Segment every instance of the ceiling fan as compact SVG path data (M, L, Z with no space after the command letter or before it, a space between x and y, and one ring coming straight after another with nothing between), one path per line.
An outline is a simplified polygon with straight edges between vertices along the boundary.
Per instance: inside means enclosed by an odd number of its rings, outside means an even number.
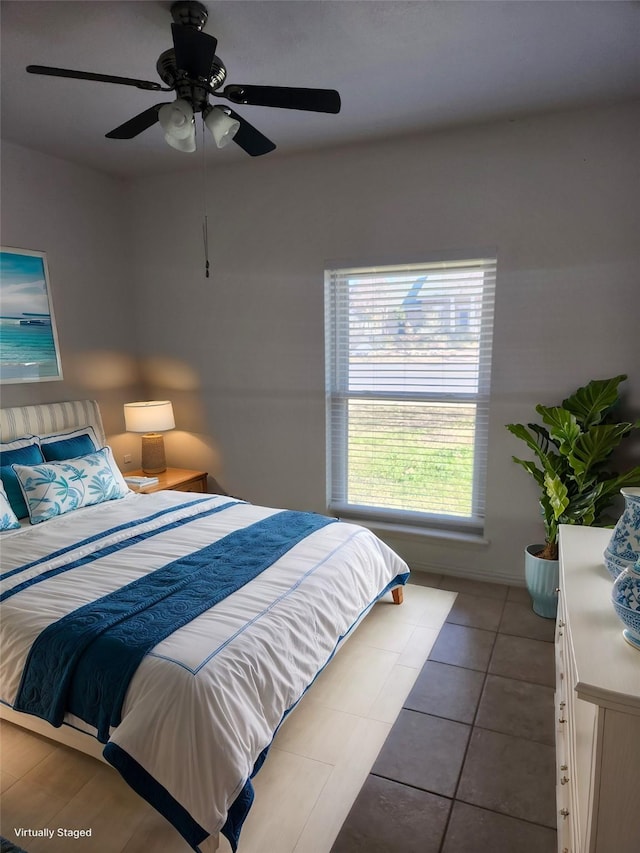
M211 106L209 96L225 99L235 105L255 105L338 114L341 104L340 95L336 90L249 85L224 85L227 74L224 64L216 54L217 39L203 32L208 16L206 7L196 0L179 0L171 5L173 47L163 52L157 60L156 70L167 89L156 82L31 64L25 69L30 73L127 85L151 91L175 92L178 97L174 101L155 104L106 134L109 139L132 139L159 121L164 131L166 140L172 147L188 152L195 151L195 114L200 112L218 147L222 147L232 140L251 156L259 156L274 150L276 145L228 106Z

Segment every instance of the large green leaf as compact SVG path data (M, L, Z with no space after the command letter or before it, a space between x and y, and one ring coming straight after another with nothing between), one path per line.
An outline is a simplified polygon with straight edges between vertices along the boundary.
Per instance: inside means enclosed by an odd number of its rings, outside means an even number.
M595 518L597 502L601 494L603 485L602 483L596 483L587 490L578 492L570 496L569 503L565 510L566 523L574 523L591 524Z
M596 517L595 512L594 506L590 506L587 508L585 508L585 511L582 515L581 520L581 524L589 526L593 525Z
M638 466L620 475L613 475L602 482L600 495L597 497L607 499L607 505L611 503L611 498L619 493L620 489L626 486L640 486L640 466Z
M514 456L511 459L523 467L530 474L531 474L538 484L542 487L544 486L544 472L536 466L534 462L520 459Z
M599 424L608 412L618 400L618 385L628 377L625 373L609 379L590 381L586 386L582 387L563 401L562 406L573 413L585 431L594 425Z
M534 436L540 449L543 453L547 453L553 443L550 436L549 432L545 427L535 423L528 423L527 426L530 431Z
M522 424L507 424L506 427L508 431L518 438L522 440L533 450L537 453L539 452L538 444L534 436L532 436L527 428Z
M562 457L555 452L557 448L554 443L550 442L547 430L534 424L529 424L528 428L521 424L509 424L505 427L515 436L524 441L540 460L545 471L557 471L567 466ZM513 457L517 462L525 467L523 461Z
M539 404L535 409L541 416L544 423L551 427L550 432L551 437L557 445L560 453L566 457L570 454L575 442L582 433L575 416L569 411L561 407L545 407Z
M606 461L612 452L618 445L623 437L633 429L633 425L629 423L620 423L618 424L602 424L592 427L588 432L581 434L574 445L572 453L568 457L571 466L579 482L584 482L584 476L589 472L591 468Z
M618 490L625 486L636 487L640 487L640 466L636 466L628 471L616 477L616 485Z
M568 493L567 487L558 476L546 474L544 480L545 489L556 520L560 519L569 504Z
M547 493L544 487L541 492L539 503L544 524L545 530L545 538L547 542L553 543L557 543L558 531L558 524L555 518L555 514Z
M572 472L566 458L556 453L548 453L545 458L545 470L549 473L566 479L572 477Z

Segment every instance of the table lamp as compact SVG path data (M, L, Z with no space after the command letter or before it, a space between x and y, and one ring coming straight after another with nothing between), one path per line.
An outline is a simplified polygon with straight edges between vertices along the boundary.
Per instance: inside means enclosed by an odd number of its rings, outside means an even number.
M141 467L145 474L157 474L166 471L164 440L161 432L176 428L171 401L147 401L145 402L133 402L124 404L125 427L127 431L142 433L142 446Z

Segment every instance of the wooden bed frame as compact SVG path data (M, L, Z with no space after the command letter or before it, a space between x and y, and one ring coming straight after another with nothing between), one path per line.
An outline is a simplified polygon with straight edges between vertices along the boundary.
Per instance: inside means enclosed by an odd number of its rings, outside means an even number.
M89 425L93 427L100 444L106 444L106 438L98 403L92 400L82 400L0 409L0 441L7 442L25 435L44 435ZM61 744L88 755L111 767L102 756L103 745L91 735L65 724L57 728L35 716L18 712L0 702L0 718ZM213 835L200 845L201 853L214 853L219 847L219 837ZM403 586L391 590L394 604L398 605L403 603ZM353 634L353 630L340 642L338 649ZM366 612L354 627L358 627Z

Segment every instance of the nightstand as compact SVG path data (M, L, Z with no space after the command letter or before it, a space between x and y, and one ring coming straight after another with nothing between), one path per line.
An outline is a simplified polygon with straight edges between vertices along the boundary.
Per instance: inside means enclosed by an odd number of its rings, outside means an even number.
M207 472L194 470L168 467L164 472L157 475L147 475L149 476L158 476L158 483L140 490L145 494L155 492L161 490L173 490L189 492L198 492L207 493ZM148 476L140 469L126 472L125 476Z

